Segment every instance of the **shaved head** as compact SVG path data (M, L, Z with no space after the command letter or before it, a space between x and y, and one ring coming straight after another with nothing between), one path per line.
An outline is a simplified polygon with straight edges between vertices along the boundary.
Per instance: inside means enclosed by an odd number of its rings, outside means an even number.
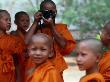
M52 38L47 35L47 34L42 33L38 33L34 35L33 35L30 41L30 43L35 42L40 39L45 41L49 46L52 46L53 42Z
M81 41L80 41L77 46L78 49L79 46L83 46L86 47L90 50L95 53L99 53L97 54L101 55L103 51L103 46L101 42L101 41L94 39L86 39Z
M3 15L4 17L4 14L8 14L9 15L8 11L4 10L1 10L0 8L0 19Z

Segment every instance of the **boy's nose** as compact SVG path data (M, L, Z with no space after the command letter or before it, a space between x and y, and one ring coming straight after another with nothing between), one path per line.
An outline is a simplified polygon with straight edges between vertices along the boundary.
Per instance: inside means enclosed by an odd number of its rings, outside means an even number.
M8 23L11 24L11 22L12 21L8 20Z
M40 49L39 51L38 49L35 53L37 54L35 55L40 55L41 53Z
M77 56L76 59L77 62L81 62L81 57L79 56Z

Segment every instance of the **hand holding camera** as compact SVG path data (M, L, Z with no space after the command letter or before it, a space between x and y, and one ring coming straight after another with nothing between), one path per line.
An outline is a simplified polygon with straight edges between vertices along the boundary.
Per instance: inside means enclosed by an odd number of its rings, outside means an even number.
M34 16L34 20L38 23L42 18L42 12L38 12L40 11L36 12Z
M54 21L53 20L55 19L56 13L52 12L54 11L49 10L45 10L43 11L39 10L35 15L35 19L38 23L39 28L40 28L44 27L44 25L49 25L50 26L54 25Z

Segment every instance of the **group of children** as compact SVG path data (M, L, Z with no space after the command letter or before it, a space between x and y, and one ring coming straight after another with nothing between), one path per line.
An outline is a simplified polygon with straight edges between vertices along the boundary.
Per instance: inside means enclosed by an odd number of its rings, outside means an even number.
M110 57L110 50L105 53L103 51L103 45L105 45L108 49L110 45L109 40L110 42L110 22L106 23L102 31L101 37L101 41L94 39L93 38L89 39L82 40L76 44L76 42L73 38L71 34L68 30L66 25L64 24L57 24L55 23L55 19L57 12L56 6L54 2L51 0L45 0L41 2L40 7L40 11L38 11L34 16L34 21L30 28L29 27L30 23L30 19L28 14L26 12L22 11L15 14L15 20L14 22L17 26L17 31L12 31L9 35L5 32L10 29L11 25L11 18L9 13L5 10L0 10L0 82L64 82L63 79L63 72L67 67L67 65L63 57L64 56L69 54L76 48L77 55L76 58L77 64L80 70L86 70L86 75L81 78L79 82L110 82L110 72L109 74L110 68L110 63L109 65ZM53 15L51 17L47 18L43 18L43 14L41 11L45 11L46 10L52 11ZM39 22L41 19L45 22L43 26L39 26ZM28 31L26 30L29 29Z

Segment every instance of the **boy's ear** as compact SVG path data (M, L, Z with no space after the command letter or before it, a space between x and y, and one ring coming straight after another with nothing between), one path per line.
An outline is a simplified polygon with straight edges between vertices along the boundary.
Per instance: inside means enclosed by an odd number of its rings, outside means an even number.
M99 62L101 58L100 53L99 55L98 53L96 62L98 63Z
M51 58L55 55L54 54L52 51L49 55L49 58Z
M54 51L52 47L49 54L49 58L52 58L54 55Z

